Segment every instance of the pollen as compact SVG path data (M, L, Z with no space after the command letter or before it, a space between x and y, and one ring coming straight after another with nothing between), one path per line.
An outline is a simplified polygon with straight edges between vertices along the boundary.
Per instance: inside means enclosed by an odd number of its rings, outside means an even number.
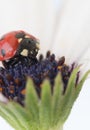
M0 91L1 93L3 89L0 87Z
M26 91L24 88L21 92L22 95L25 95Z
M62 66L59 66L57 67L59 71L60 70L62 69Z

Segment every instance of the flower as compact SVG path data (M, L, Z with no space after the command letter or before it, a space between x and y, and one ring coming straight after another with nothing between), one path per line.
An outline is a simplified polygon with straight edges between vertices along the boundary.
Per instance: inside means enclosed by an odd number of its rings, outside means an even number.
M64 55L66 60L67 65L70 61L70 63L76 62L77 63L79 62L84 64L87 61L89 63L90 58L89 57L89 32L88 15L90 11L89 10L89 1L85 2L77 1L73 1L69 0L68 2L63 4L63 7L65 8L60 8L59 3L58 6L59 8L57 9L52 2L52 0L46 1L42 1L40 0L38 3L36 0L30 1L26 0L24 1L15 1L15 3L11 1L7 1L8 3L5 2L7 6L9 2L11 4L11 8L10 9L10 5L6 7L6 10L8 10L8 16L7 14L6 16L7 12L3 12L3 16L1 13L1 18L3 22L1 22L1 33L8 31L6 30L11 30L19 28L22 28L29 31L30 32L40 38L41 44L41 50L45 55L45 50L46 52L48 48L54 52L55 52L55 55L60 57ZM89 64L88 64L88 68L85 65L85 70L89 68ZM82 43L82 47L77 45L80 44ZM13 14L11 14L12 10L12 6L13 8ZM2 24L5 22L4 27ZM4 2L3 0L2 4L2 6ZM60 11L62 12L64 13L60 13ZM7 23L6 25L6 21L8 21ZM59 46L60 43L60 48ZM85 51L88 50L87 52ZM14 9L15 7L15 11ZM24 11L23 9L24 7ZM12 19L11 17L12 15ZM60 17L60 21L59 19ZM10 27L9 25L10 23ZM30 31L29 29L30 27ZM83 55L84 53L84 57Z
M11 66L7 69L2 67L0 69L0 90L2 94L10 100L10 99L15 100L19 102L24 105L23 102L23 101L25 97L25 91L27 76L31 77L36 87L35 87L39 97L40 97L41 91L41 85L45 79L46 78L48 78L50 81L52 92L53 90L55 79L58 73L60 72L62 76L62 80L64 85L63 92L64 95L68 82L68 81L72 72L74 68L74 64L73 64L70 66L66 65L65 62L65 57L60 57L58 61L55 59L55 55L54 54L50 54L50 51L48 51L46 55L46 58L44 58L42 54L39 57L38 61L36 62L32 65L28 66L28 64L22 64L22 63L20 60L18 64ZM80 79L79 78L79 75L77 75L77 79ZM76 82L77 85L78 81L78 80Z
M80 72L79 70L79 66L76 66L74 62L71 66L66 64L65 63L65 57L62 57L58 60L57 61L54 54L50 54L50 51L48 51L45 58L41 54L39 57L36 62L32 65L28 65L25 61L25 65L20 61L16 64L12 66L9 66L9 68L0 68L0 89L1 93L9 100L5 103L1 102L0 105L0 112L1 116L5 118L10 124L13 128L17 129L30 130L28 129L35 130L56 130L60 129L61 130L63 129L63 125L67 118L70 112L74 102L76 99L88 74L90 71L86 72L82 79L79 81ZM32 81L28 78L28 82L26 77L30 77L31 77ZM26 84L27 82L27 87L26 88Z

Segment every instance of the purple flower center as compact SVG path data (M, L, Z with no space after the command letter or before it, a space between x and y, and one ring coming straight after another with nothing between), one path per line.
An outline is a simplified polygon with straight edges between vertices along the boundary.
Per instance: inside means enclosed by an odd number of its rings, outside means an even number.
M61 74L63 83L63 93L64 95L67 85L68 81L72 71L73 71L74 65L69 66L65 64L65 57L62 57L58 60L55 59L55 55L54 54L50 54L50 52L48 51L45 58L43 58L43 55L40 55L37 61L38 62L31 66L29 66L20 62L15 66L11 67L8 69L2 68L1 66L0 71L0 90L3 95L9 99L15 100L22 104L24 100L25 95L25 91L27 76L31 77L32 78L35 85L35 88L37 92L39 97L40 97L41 87L40 87L44 79L47 78L49 79L51 85L51 89L53 93L53 90L55 78L59 72ZM78 78L77 79L78 81Z

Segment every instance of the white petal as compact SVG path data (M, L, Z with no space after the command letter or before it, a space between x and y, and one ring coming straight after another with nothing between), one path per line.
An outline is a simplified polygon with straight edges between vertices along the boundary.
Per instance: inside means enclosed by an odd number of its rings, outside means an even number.
M52 42L53 46L52 49L57 55L62 56L60 55L65 55L67 59L72 61L76 60L80 60L83 56L87 50L88 49L90 49L90 17L90 1L88 0L79 0L71 1L73 0L68 0L68 1L64 8L63 9L62 15L60 21L60 23L58 27L58 31L57 31L55 39L53 43ZM90 58L89 54L87 58L89 58L90 60Z
M16 130L12 128L8 123L7 121L6 123L6 119L5 121L1 116L0 119L0 129L3 130Z
M51 41L53 31L55 18L56 12L55 13L56 8L54 6L53 0L14 0L16 1L8 0L3 0L2 3L1 5L0 3L0 33L1 35L9 31L22 29L27 31L34 35L38 38L40 39L41 43L41 50L44 51L49 47L50 39Z
M0 93L0 101L4 103L7 103L8 101L9 100Z

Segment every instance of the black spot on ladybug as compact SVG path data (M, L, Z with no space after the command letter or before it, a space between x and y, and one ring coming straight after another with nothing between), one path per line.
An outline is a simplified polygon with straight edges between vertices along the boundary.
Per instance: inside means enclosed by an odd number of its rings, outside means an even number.
M6 53L4 49L1 49L1 53L3 57L7 54Z
M14 36L19 39L20 38L24 38L25 36L26 35L22 32L20 33L18 33Z

